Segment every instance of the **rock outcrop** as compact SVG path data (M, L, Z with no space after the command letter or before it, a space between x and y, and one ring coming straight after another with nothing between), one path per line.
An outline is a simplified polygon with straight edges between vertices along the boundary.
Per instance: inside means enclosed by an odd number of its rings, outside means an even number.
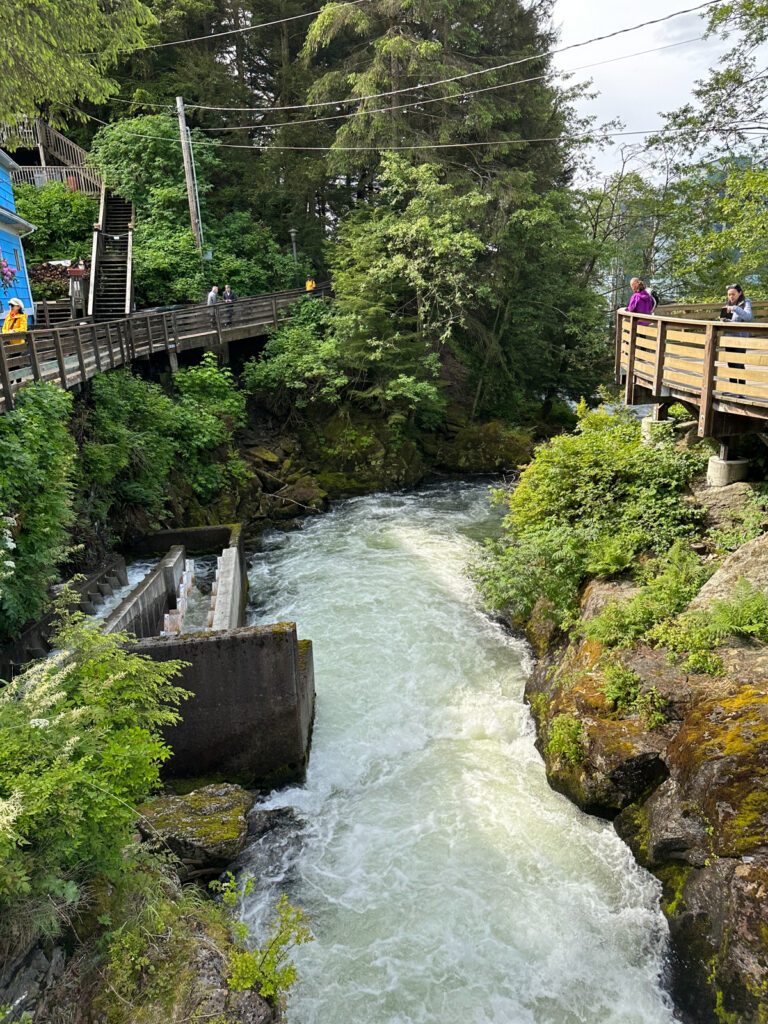
M718 650L725 669L721 676L692 673L671 662L666 651L641 645L614 653L613 658L636 680L640 697L653 695L656 707L663 707L663 720L650 724L633 709L621 711L606 697L604 653L599 643L545 631L542 608L531 623L539 652L550 642L525 687L550 783L585 810L611 819L640 862L661 879L674 954L674 995L689 1024L765 1024L768 1008L768 647L735 641ZM716 598L727 597L741 576L762 589L768 588L768 534L730 555L690 607L706 608ZM581 611L586 619L599 612L607 600L631 596L632 588L593 583L584 594Z
M244 846L248 835L247 815L255 801L255 796L238 785L221 783L206 786L181 796L173 794L163 795L141 806L139 828L146 840L164 843L178 858L200 868L224 868L237 858Z

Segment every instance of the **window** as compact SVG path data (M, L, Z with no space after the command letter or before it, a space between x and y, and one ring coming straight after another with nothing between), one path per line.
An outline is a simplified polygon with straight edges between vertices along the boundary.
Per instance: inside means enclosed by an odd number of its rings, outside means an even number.
M14 251L14 259L15 267L20 270L22 267L22 265L18 249L14 248L13 253Z

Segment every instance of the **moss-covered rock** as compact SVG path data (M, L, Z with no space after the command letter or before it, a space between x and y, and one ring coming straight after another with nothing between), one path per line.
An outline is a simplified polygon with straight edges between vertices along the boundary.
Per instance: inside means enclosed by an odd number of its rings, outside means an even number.
M483 473L494 474L506 471L513 471L530 460L534 448L530 432L514 428L500 421L493 421L489 423L461 426L454 435L437 442L434 457L435 464L438 468L455 473Z
M237 785L221 783L206 786L183 795L170 794L158 797L139 808L141 816L139 827L146 839L162 839L179 858L193 862L195 867L225 867L235 860L244 847L247 836L246 815L253 805L255 796Z

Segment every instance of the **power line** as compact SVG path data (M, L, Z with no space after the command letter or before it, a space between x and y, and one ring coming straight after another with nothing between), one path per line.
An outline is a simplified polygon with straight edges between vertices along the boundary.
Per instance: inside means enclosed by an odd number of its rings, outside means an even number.
M303 146L276 144L239 144L191 139L193 146L257 151L358 152L420 151L525 145L541 143L556 143L575 142L587 140L602 141L615 138L664 136L670 134L678 135L678 129L655 128L655 129L595 133L588 131L569 135L565 134L550 137L524 138L399 145L359 146ZM180 139L166 136L160 136L127 131L127 136L180 145ZM723 125L710 125L697 130L695 135L727 130L734 127L745 130L738 121ZM79 110L77 112L102 125L109 126L107 122Z
M194 104L187 105L189 109L230 112L268 112L300 110L362 102L371 99L378 99L420 90L506 69L533 61L540 60L648 27L665 22L685 14L693 13L709 8L722 0L709 0L697 6L677 11L667 15L560 48L510 61L500 64L435 81L363 96L321 101L313 103L281 106L255 107L229 107Z
M552 74L546 74L461 92L435 98L415 99L403 104L357 110L349 113L324 116L299 120L275 122L263 122L255 124L201 128L197 130L208 133L237 131L294 126L349 119L355 117L397 111L439 102L449 102L500 89L511 88L552 78L565 77L578 72L696 42L702 40L701 35L677 42L591 63Z

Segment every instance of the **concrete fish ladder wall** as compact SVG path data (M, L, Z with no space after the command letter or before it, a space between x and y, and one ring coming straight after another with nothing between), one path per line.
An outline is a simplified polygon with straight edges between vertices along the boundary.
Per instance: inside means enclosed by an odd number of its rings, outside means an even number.
M304 781L309 752L315 697L311 641L298 641L295 623L279 623L272 625L141 640L135 650L159 661L178 659L188 662L179 683L194 695L181 706L182 722L163 732L174 753L163 773L172 777L195 777L219 774L249 786L267 789L283 784Z

